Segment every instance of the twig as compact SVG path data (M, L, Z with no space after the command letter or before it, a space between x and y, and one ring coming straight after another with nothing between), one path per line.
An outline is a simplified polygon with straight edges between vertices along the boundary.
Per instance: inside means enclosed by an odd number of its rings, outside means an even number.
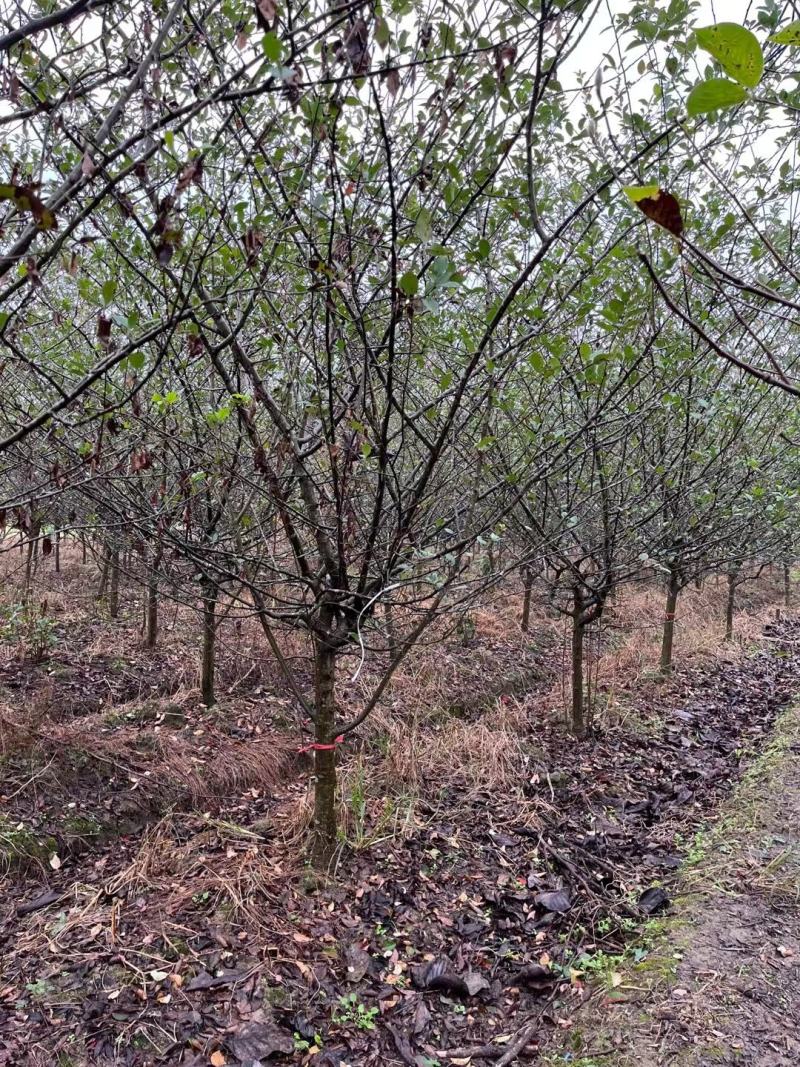
M54 755L45 766L37 771L25 782L12 793L5 798L6 802L11 800L26 789L38 778L45 774L47 770L51 767L55 759Z
M528 1043L531 1038L538 1029L544 1009L542 1010L535 1019L520 1031L518 1035L498 1061L496 1067L506 1067L513 1062Z

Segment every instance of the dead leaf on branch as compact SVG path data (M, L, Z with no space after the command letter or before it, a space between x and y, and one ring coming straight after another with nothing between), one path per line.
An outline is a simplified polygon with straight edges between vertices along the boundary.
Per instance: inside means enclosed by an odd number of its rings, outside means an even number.
M674 195L656 186L631 186L624 189L627 196L645 215L677 237L682 234L684 226L680 204Z
M12 200L20 213L28 213L32 215L38 229L43 230L57 230L57 221L54 212L46 206L39 196L40 183L20 184L9 183L0 185L0 200Z
M345 38L345 49L354 74L359 75L364 74L369 70L370 62L370 54L368 45L369 35L367 24L363 18L357 18Z
M192 184L202 186L203 170L203 156L199 156L187 162L180 175L176 187L176 194L180 194L186 190Z
M276 21L277 15L277 7L274 0L256 0L255 9L256 19L259 26L264 32L268 32L272 30Z

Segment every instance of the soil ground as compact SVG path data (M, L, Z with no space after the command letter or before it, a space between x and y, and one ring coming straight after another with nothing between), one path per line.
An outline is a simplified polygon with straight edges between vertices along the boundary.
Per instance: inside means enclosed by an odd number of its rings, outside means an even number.
M35 664L19 642L5 642L0 669L0 804L0 1065L135 1065L313 1064L317 1067L421 1067L548 1062L623 1063L620 1044L595 1045L578 1023L607 983L615 995L630 962L647 963L680 867L698 851L696 835L725 803L744 769L767 749L778 717L800 690L800 660L792 621L774 622L780 590L767 581L749 586L738 623L740 644L720 649L716 622L722 615L723 587L690 593L682 607L677 670L667 682L651 673L662 595L657 588L622 597L592 640L594 721L591 737L579 743L566 738L560 719L563 629L540 605L534 632L519 636L519 593L506 591L438 645L422 650L395 679L390 700L341 756L342 847L332 879L322 881L303 865L303 843L309 815L309 763L300 753L302 728L253 627L232 618L221 629L218 707L205 709L194 686L197 623L191 611L175 608L156 651L141 647L139 606L128 593L122 619L110 621L93 602L94 569L66 556L63 574L40 577L58 642ZM681 1027L701 1018L691 978L707 966L686 952L686 980L665 1001L673 1016L648 1025L641 1039L656 1057L680 1046ZM773 898L760 934L777 997L796 957L796 938ZM795 810L785 798L773 847L788 849ZM745 940L762 913L742 912L736 925ZM791 869L771 851L763 865L782 875ZM345 674L339 700L356 702L359 694ZM669 906L677 917L696 913L680 901ZM751 940L741 942L752 967Z
M608 1062L643 1067L714 1067L723 1063L743 1067L793 1067L800 1062L800 710L796 706L779 721L773 742L747 773L713 830L696 841L693 855L679 881L681 896L641 966L625 969L615 989L602 988L572 1020L572 1044L583 1047L579 1056L572 1047L552 1054L552 1062L592 1067Z

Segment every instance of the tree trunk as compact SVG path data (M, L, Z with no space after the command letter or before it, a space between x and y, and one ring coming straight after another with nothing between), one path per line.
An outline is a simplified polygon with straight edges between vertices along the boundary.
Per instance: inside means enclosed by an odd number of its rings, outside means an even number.
M61 535L60 530L56 529L54 533L54 559L55 573L60 574L60 555Z
M84 565L87 564L87 543L85 534L81 534L82 554L82 562Z
M583 683L584 636L585 626L580 595L576 589L574 596L574 602L572 636L572 673L571 696L571 732L578 737L585 737L586 729Z
M34 554L36 542L32 535L28 542L25 576L25 595L27 600L33 575Z
M726 619L726 625L725 640L730 641L733 637L733 626L735 606L735 596L737 584L738 569L733 569L728 571L727 580Z
M108 583L110 570L111 556L110 550L106 550L103 556L103 560L99 585L98 587L97 598L102 599L105 595L106 590Z
M672 669L672 660L676 609L680 588L678 576L675 571L671 571L668 582L663 630L660 663L661 674L669 674Z
M161 552L159 548L154 554L147 587L146 612L145 646L151 649L156 646L158 630L158 570L161 559Z
M335 851L337 839L336 812L336 756L334 732L336 714L335 703L335 680L336 654L322 634L315 637L315 738L317 745L330 746L315 749L314 771L315 777L313 863L319 869L328 870ZM323 634L327 631L328 627L324 625Z
M109 594L109 614L112 619L117 619L119 611L119 582L120 568L119 549L116 548L111 551L110 557Z
M216 612L216 603L218 592L215 584L206 582L202 586L203 614L203 634L201 668L201 693L203 703L208 707L212 707L216 702L214 687L215 677Z
M523 633L528 633L530 628L530 613L533 582L533 568L525 566L522 571L523 579L523 601L521 621L521 629Z
M784 603L787 608L791 607L792 598L791 595L791 569L789 564L785 563L783 567L784 599Z
M385 624L387 639L387 649L390 659L394 659L397 653L397 646L392 607L391 603L387 601L384 608L385 614Z

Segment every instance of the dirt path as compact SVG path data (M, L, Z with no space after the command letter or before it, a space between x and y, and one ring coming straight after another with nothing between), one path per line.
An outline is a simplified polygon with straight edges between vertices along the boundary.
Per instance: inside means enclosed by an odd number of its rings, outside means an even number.
M794 708L781 718L775 740L744 779L715 829L697 841L683 883L683 890L647 959L624 974L616 989L607 989L575 1017L573 1034L581 1034L582 1054L562 1052L552 1056L550 1063L570 1063L575 1067L597 1067L609 1063L622 1067L708 1067L731 1063L744 1067L795 1067L800 1061L800 709Z

